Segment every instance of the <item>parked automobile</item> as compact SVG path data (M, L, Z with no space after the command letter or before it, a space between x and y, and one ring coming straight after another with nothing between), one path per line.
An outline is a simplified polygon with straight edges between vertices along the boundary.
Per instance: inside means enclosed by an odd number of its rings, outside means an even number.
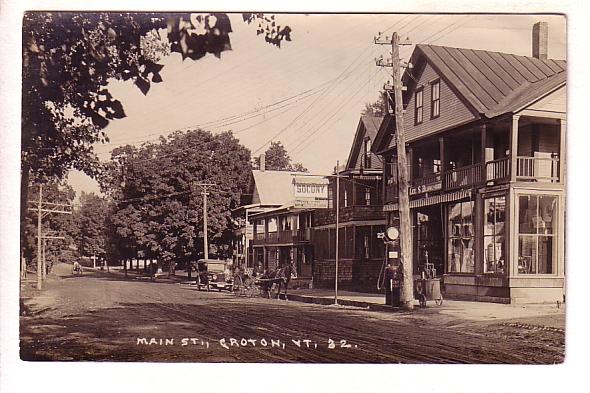
M220 291L223 289L232 290L233 284L233 278L231 274L231 267L229 263L223 260L211 259L200 259L195 263L191 263L193 271L196 271L196 284L199 290L202 288L206 288L208 290L212 288Z

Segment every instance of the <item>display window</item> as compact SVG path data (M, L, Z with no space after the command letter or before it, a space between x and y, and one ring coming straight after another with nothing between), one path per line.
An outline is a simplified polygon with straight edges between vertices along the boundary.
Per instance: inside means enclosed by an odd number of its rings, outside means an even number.
M518 227L518 274L555 274L557 262L557 235L556 226L558 210L557 207L557 196L547 195L534 195L520 195L518 198L519 216Z
M484 258L484 273L506 274L506 239L505 235L506 221L506 196L499 196L492 198L484 199L484 229L483 236Z
M448 206L448 244L447 271L450 273L474 273L475 269L474 234L474 219L473 214L474 202L471 201L453 203Z

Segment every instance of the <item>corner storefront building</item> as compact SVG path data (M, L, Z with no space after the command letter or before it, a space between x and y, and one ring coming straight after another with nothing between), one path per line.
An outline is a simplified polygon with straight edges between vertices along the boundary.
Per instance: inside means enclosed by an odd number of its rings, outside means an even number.
M414 275L427 262L433 263L438 276L442 277L446 298L507 303L532 303L564 301L565 217L566 61L547 59L547 25L536 24L533 32L534 56L528 57L496 52L418 44L411 57L413 68L406 71L402 82L408 87L403 97L405 128L409 166ZM397 175L394 117L384 118L372 149L384 158L384 204L388 225L398 226Z

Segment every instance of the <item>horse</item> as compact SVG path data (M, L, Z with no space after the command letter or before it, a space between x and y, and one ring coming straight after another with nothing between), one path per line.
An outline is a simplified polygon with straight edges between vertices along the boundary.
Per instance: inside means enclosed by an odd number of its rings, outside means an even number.
M292 273L294 269L292 263L288 263L287 265L279 269L271 271L261 277L264 283L262 287L263 292L270 298L270 289L276 284L278 289L277 294L277 300L280 296L281 288L284 283L285 289L285 300L288 300L287 296L288 290L288 285L290 281Z

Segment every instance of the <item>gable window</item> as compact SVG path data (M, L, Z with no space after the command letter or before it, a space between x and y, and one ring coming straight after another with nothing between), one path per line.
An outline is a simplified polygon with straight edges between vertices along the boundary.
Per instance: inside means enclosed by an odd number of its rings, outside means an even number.
M415 124L419 124L423 122L423 87L421 87L416 90L415 97Z
M440 116L440 80L436 80L431 83L431 118L436 118Z
M366 138L365 140L364 147L364 163L366 168L370 167L371 165L371 142L370 138Z

